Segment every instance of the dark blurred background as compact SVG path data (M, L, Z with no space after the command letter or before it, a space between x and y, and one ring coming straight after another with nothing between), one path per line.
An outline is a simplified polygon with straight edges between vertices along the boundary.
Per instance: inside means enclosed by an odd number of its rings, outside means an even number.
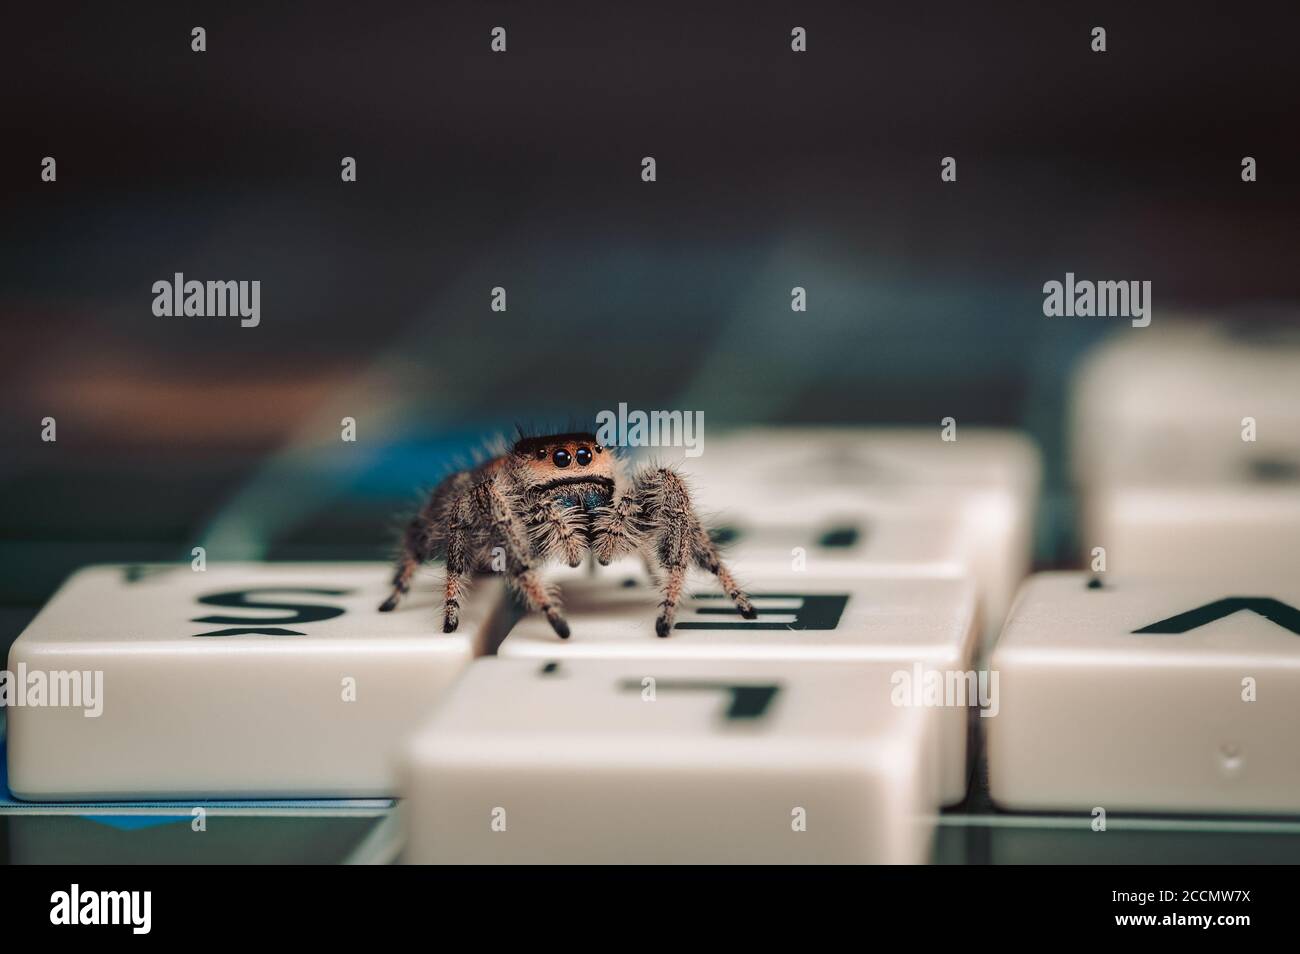
M1248 329L1294 320L1300 293L1300 59L1295 5L1133 4L515 4L467 2L401 5L27 4L3 13L0 256L0 439L0 603L25 616L75 566L99 560L187 559L192 545L207 545L209 558L386 556L393 517L464 448L495 428L618 407L704 410L707 427L766 421L995 424L1027 428L1047 452L1049 494L1060 492L1062 427L1070 371L1085 348L1124 323L1043 317L1043 282L1064 277L1151 280L1155 312L1207 311ZM192 279L261 281L261 326L241 329L237 319L155 317L151 285L180 271ZM490 52L491 27L507 28L508 53ZM792 27L808 29L808 53L790 52ZM958 182L940 182L941 157L957 158ZM808 289L807 313L790 312L793 285ZM341 157L356 157L358 182L340 182ZM1242 183L1240 160L1256 157L1260 181ZM1106 27L1108 52L1090 51L1091 27ZM641 157L656 157L658 182L641 182ZM339 441L342 417L357 419L357 443ZM207 29L207 53L190 51L191 27ZM44 416L57 418L57 444L39 440ZM492 287L507 288L508 312L489 309ZM57 158L57 183L39 179L45 155Z

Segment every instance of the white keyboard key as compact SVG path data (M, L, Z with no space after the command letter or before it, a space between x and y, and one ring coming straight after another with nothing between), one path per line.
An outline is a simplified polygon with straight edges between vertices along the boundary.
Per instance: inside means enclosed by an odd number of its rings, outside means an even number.
M802 547L805 571L816 576L973 576L979 588L982 642L987 649L1000 628L1015 591L1030 567L1031 518L1010 491L988 490L957 495L954 499L928 503L849 503L820 497L803 504L732 508L733 520L719 524L725 555L741 576L791 571L794 547Z
M89 718L83 708L22 706L8 708L9 783L18 798L47 800L392 795L396 747L470 660L501 581L489 581L479 589L457 634L441 633L438 587L418 584L398 611L379 614L377 607L387 594L391 569L383 564L211 564L201 573L187 566L93 567L73 575L13 645L9 656L10 672L102 672L101 713Z
M1150 328L1115 335L1083 363L1074 386L1072 468L1076 482L1085 490L1108 485L1251 482L1300 479L1300 334L1252 337L1230 334L1226 328L1207 322L1154 322ZM1243 440L1244 418L1254 419L1254 440Z
M623 562L594 577L573 574L561 577L561 598L573 635L560 641L543 619L532 613L517 622L498 650L501 657L534 659L763 660L885 663L915 684L914 665L926 672L971 673L977 640L974 589L970 580L935 578L819 578L797 573L745 580L759 618L744 620L706 574L691 577L690 596L681 602L674 629L668 638L657 638L653 625L660 594L636 569ZM940 718L944 804L959 802L967 791L969 706L979 700L964 697L943 708Z
M1091 566L1096 547L1104 547L1108 572L1173 578L1212 575L1242 567L1257 569L1293 565L1300 556L1300 353L1300 333L1242 337L1210 322L1171 322L1131 335L1117 335L1086 361L1076 382L1072 466L1081 491L1080 557Z
M1300 564L1300 485L1279 486L1238 484L1206 486L1110 487L1094 492L1081 539L1084 559L1090 562L1094 547L1105 548L1107 574L1180 579L1199 577L1217 578L1250 569L1269 575Z
M889 428L779 427L747 429L707 440L701 457L679 461L711 526L789 526L792 517L803 520L808 535L839 516L859 510L876 524L877 541L865 537L856 555L842 554L826 572L837 572L836 566L894 576L933 561L939 574L948 574L955 544L957 561L980 583L983 646L987 648L998 633L1017 586L1030 569L1041 472L1040 456L1032 441L1015 431L958 426L956 441L942 441L939 428ZM907 541L907 521L917 525L915 540Z
M1017 589L1032 567L1034 512L1037 498L1035 493L1030 504L1018 492L995 490L964 494L961 511L961 522L965 543L966 562L980 589L982 608L982 650L989 650L1000 631Z
M405 860L418 863L752 863L813 862L918 863L927 861L937 806L933 710L891 705L889 667L652 660L591 661L488 658L475 662L411 743L403 776L403 813L409 830Z
M1014 431L958 426L955 441L943 441L938 424L932 428L772 427L745 429L707 440L702 455L681 461L686 472L697 475L698 491L708 503L726 507L744 490L765 501L801 501L820 494L868 494L875 500L905 499L926 491L971 492L994 489L1014 491L1029 500L1036 496L1042 473L1038 451L1028 438Z
M913 507L872 506L857 502L832 503L821 501L814 504L772 505L760 508L732 508L727 520L711 522L710 529L728 562L743 579L756 574L767 576L806 572L812 576L897 576L904 575L961 576L967 572L968 536L962 522L947 515L928 515Z
M1082 573L1047 573L1032 577L1020 594L991 662L1000 675L1000 713L985 721L990 795L1004 808L1092 813L1093 809L1131 811L1295 813L1300 810L1300 760L1296 756L1296 731L1300 724L1300 609L1300 583L1250 574L1196 582L1116 580L1094 590Z
M815 576L973 576L979 587L982 643L986 649L998 632L1016 588L1029 568L1031 520L1009 491L992 490L961 494L955 500L928 504L850 500L847 495L821 496L795 504L739 505L709 522L725 558L742 580L753 575L766 576L800 570Z

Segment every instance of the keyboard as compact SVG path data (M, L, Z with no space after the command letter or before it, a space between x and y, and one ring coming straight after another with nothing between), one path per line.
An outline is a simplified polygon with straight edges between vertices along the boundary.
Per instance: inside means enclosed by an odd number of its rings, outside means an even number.
M1300 859L1300 768L1292 739L1300 718L1300 392L1294 343L1241 340L1195 324L1121 336L1097 352L1075 380L1068 477L1077 515L1068 560L1045 560L1036 539L1059 502L1043 494L1048 465L1025 433L936 422L932 428L757 426L711 436L702 455L676 461L757 613L744 620L708 574L692 575L669 638L656 637L657 579L639 559L547 569L573 631L566 641L512 598L499 575L476 578L455 633L442 632L440 567L424 567L398 610L380 614L391 571L387 561L94 564L71 575L9 650L4 816L11 860L226 860L451 863L614 862L939 863L1281 861ZM1229 371L1210 394L1196 372L1212 365Z

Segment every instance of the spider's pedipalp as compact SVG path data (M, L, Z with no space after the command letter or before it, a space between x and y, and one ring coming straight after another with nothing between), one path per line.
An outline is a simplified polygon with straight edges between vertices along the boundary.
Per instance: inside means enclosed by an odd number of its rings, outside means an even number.
M584 556L586 527L583 512L580 508L564 506L552 499L543 498L536 505L530 517L529 529L531 541L536 552L543 558L552 553L560 553L571 568L580 565Z
M618 557L635 551L644 544L639 524L641 508L635 493L626 493L608 505L596 509L591 518L592 536L592 551L601 565L607 565Z

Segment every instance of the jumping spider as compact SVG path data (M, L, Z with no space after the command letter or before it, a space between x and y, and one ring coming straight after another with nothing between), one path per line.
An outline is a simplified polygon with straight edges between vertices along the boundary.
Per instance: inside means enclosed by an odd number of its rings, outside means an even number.
M671 468L645 467L629 479L617 454L599 444L591 433L568 433L551 436L520 438L511 449L472 468L454 472L438 484L406 530L393 581L394 591L378 609L391 612L409 589L412 576L424 562L441 556L446 565L444 632L456 631L460 604L472 572L491 569L493 553L502 554L509 583L529 609L543 613L558 636L565 639L571 633L554 596L538 577L538 566L556 556L576 568L590 551L603 566L620 556L640 551L648 567L661 566L663 599L655 626L658 637L669 636L689 565L694 564L713 573L744 619L753 619L757 615L696 516L685 483Z

